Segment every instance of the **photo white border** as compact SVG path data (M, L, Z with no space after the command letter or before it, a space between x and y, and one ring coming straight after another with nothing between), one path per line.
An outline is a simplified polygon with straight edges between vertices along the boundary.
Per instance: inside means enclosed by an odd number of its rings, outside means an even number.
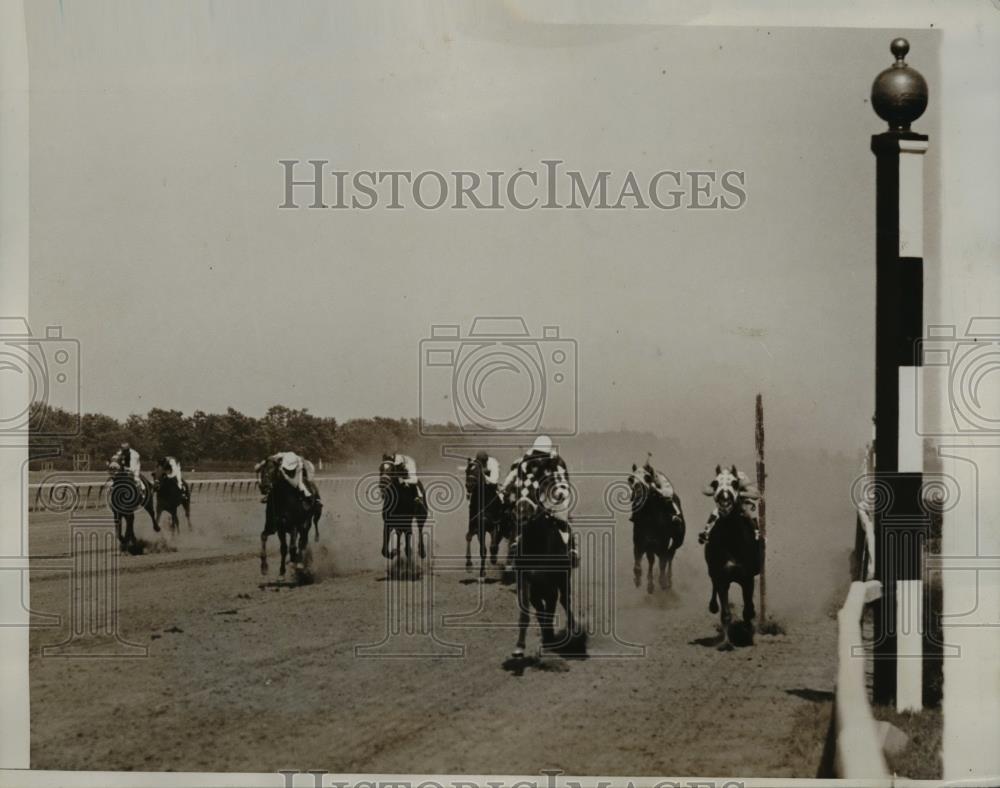
M932 141L940 156L940 248L934 256L941 261L944 285L941 307L943 317L961 325L970 314L1000 315L1000 289L996 272L1000 257L1000 97L1000 0L905 1L817 3L771 0L670 3L604 1L532 3L526 0L500 2L522 23L791 27L884 28L887 40L908 30L933 28L941 31L940 83L929 87L942 123L939 138ZM28 315L28 72L23 0L0 0L0 315ZM28 734L28 628L0 627L0 731L0 785L211 786L285 786L284 778L277 774L61 772L27 771L30 752ZM984 727L978 740L957 739L961 731L948 725L956 709L945 694L946 779L981 777L960 784L995 784L1000 767L1000 697L995 698L994 717L976 722ZM0 444L0 557L18 555L27 520L21 486L27 451ZM558 782L569 779L651 788L662 780L650 778L562 776ZM2 615L25 615L11 585L0 570ZM746 786L820 785L823 780L739 778L735 775L717 780L741 779ZM971 771L958 771L960 752L980 751ZM985 546L1000 555L1000 528L992 527ZM994 527L1000 520L996 508L981 512L981 521ZM980 472L984 478L1000 478L995 459ZM331 775L326 778L353 782L373 775ZM428 775L422 778L448 784L461 776ZM987 573L989 580L1000 588L1000 572ZM484 784L486 775L469 775L466 779ZM882 128L873 113L872 134ZM918 784L899 779L895 785ZM994 764L993 780L987 775Z

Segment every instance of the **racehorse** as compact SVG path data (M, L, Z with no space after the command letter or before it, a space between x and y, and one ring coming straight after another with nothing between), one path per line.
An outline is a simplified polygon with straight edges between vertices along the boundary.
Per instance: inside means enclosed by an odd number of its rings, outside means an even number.
M466 490L469 503L468 527L466 535L466 569L471 571L473 567L471 555L471 541L474 535L478 538L480 557L480 571L479 578L481 582L485 579L486 551L485 536L490 534L490 562L496 566L500 542L504 535L507 514L498 490L498 484L487 482L483 465L475 459L469 459L466 468Z
M318 542L318 521L322 513L322 504L315 485L310 486L311 496L306 496L282 473L280 460L270 456L258 466L258 484L266 499L265 527L261 534L261 574L267 574L266 542L269 535L277 534L280 544L280 560L279 575L284 577L286 570L286 558L290 555L290 564L293 570L303 570L307 568L307 553L310 525L315 526Z
M191 531L192 527L190 516L190 489L186 481L179 484L175 477L166 475L169 469L162 463L158 463L154 470L153 490L155 491L155 519L158 525L164 510L170 515L170 531L176 535L179 531L180 520L178 514L178 508L182 508Z
M717 515L705 544L705 557L712 584L712 595L709 607L710 613L720 612L723 640L718 647L721 651L734 648L730 637L731 614L728 595L730 583L739 583L743 593L743 621L752 643L753 621L756 615L753 598L756 573L760 571L760 548L756 536L755 523L743 510L743 500L754 493L734 464L729 470L716 466L716 477L704 492L715 500Z
M654 593L653 568L655 560L659 558L659 586L665 590L671 587L672 579L672 561L675 553L683 544L686 529L680 499L666 478L656 472L648 463L641 467L633 464L628 480L631 491L634 559L634 582L636 587L640 587L642 575L642 556L646 557L648 562L647 581L647 593Z
M516 647L512 655L516 659L523 658L531 609L534 609L541 633L542 647L578 655L585 651L586 632L578 629L572 611L572 572L574 565L560 522L552 513L571 497L565 474L559 471L540 483L531 478L519 482L519 496L513 507L514 526L517 539L514 554L514 570L517 582L517 595L519 611L519 629ZM559 637L554 630L554 619L558 604L562 605L566 618L566 631Z
M138 480L127 468L120 468L113 471L110 479L107 500L113 515L116 533L122 552L139 552L139 547L134 530L135 513L142 508L150 515L154 531L159 532L160 528L153 512L153 493L152 484L144 477L140 476ZM122 531L123 522L125 527L124 535Z
M418 552L421 559L426 557L423 535L423 529L429 515L423 484L419 480L414 484L406 484L400 479L401 473L390 460L383 460L380 465L378 486L382 501L383 537L381 553L386 558L393 558L400 553L401 543L405 536L405 554L408 560L412 558L412 525L415 520L418 530ZM396 535L396 546L390 551L389 544L392 533Z

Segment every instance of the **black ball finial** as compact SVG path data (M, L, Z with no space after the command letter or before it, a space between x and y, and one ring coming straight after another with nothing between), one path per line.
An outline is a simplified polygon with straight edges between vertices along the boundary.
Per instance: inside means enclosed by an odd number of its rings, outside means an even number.
M910 48L909 42L904 38L896 38L891 42L890 49L896 60L894 64L880 73L873 82L871 94L872 105L879 117L887 121L892 131L909 131L911 123L920 117L926 109L928 101L928 88L926 82L920 73L908 65L904 59Z

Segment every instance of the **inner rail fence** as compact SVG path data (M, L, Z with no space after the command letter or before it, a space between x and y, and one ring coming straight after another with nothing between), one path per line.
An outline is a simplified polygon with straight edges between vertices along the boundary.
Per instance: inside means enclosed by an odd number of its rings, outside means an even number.
M73 510L99 509L108 507L107 499L110 488L107 480L83 481L62 479L28 484L28 511L33 512L67 512ZM256 477L204 479L185 480L191 491L191 502L227 502L250 501L261 497ZM326 476L313 479L318 485L346 480L356 481L357 477L336 477Z

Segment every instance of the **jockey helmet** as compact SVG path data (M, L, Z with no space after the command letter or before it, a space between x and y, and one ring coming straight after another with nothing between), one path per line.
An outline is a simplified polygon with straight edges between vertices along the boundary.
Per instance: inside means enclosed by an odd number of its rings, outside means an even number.
M536 453L541 453L550 454L553 450L553 445L551 439L545 435L540 435L534 442L531 452Z
M481 450L477 452L475 459L481 464L485 465L489 458L488 454L485 450Z

